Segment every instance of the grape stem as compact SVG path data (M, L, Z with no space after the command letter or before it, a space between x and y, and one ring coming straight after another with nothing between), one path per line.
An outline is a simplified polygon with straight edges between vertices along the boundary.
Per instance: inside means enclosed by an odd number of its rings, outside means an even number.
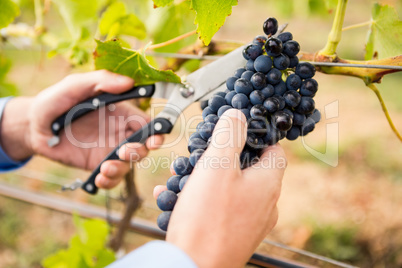
M370 21L368 21L361 23L350 25L343 28L342 31L345 31L358 28L370 25L372 24L372 23L371 19Z
M383 99L382 98L382 97L379 90L378 89L374 84L371 83L367 85L376 95L381 105L383 111L392 130L397 137L402 143L402 137L398 131L393 123Z
M152 50L167 46L168 45L172 44L186 38L195 34L196 34L196 30L194 30L189 32L174 38L164 42L158 44L152 45L147 48L148 50Z
M341 39L343 23L348 0L338 0L337 8L336 10L334 19L331 31L330 31L327 42L325 46L319 53L319 55L336 57L335 56L336 54L336 50L337 46Z

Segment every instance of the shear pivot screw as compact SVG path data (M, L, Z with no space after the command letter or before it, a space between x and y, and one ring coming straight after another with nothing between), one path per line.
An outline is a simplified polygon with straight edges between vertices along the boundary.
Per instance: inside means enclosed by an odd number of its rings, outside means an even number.
M92 101L93 106L98 107L100 103L99 99L98 98L94 98Z
M158 122L156 124L155 122L154 128L156 131L160 131L162 128L162 124Z
M138 92L140 96L144 96L146 94L147 90L145 88L141 87Z

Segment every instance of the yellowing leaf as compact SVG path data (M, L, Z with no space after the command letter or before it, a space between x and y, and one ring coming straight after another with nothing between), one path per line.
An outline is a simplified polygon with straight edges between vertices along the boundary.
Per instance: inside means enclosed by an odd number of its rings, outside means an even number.
M177 75L171 71L166 71L158 70L151 66L143 54L138 51L135 51L122 48L118 41L108 41L104 42L97 40L97 47L94 53L96 69L105 69L117 73L128 76L134 79L136 84L151 84L155 82L162 81L180 83L181 81Z
M224 24L226 17L230 15L232 11L232 6L237 5L237 0L191 0L191 7L196 13L195 24L198 24L197 31L198 35L205 45L209 44L213 36L220 28Z
M400 20L396 11L393 7L386 5L374 4L372 11L372 23L367 38L365 59L368 60L372 59L373 57L381 59L390 57L400 55L402 54L402 21Z
M154 7L161 7L169 5L173 3L175 1L173 0L153 0L154 4Z
M17 5L13 1L9 0L1 0L0 3L0 29L7 26L9 24L13 21L15 17L19 15L20 11Z

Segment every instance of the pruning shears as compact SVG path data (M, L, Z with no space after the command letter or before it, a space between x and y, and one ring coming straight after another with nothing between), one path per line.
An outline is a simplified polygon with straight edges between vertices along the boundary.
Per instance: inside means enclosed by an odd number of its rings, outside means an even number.
M59 136L61 131L75 120L90 112L113 103L129 99L147 97L169 99L163 110L155 116L155 118L121 143L112 151L105 158L92 173L85 183L78 180L71 186L64 188L74 190L79 187L91 194L96 194L98 189L95 183L95 178L100 172L101 165L105 160L119 160L117 153L120 147L127 143L135 142L144 143L148 137L157 134L169 134L180 115L191 103L209 99L214 93L225 90L225 82L228 77L233 75L236 69L244 67L246 61L241 54L244 47L240 47L221 58L205 66L186 76L183 83L158 82L151 85L136 86L128 91L121 94L113 94L105 93L88 99L78 104L51 123L51 129L54 136L47 141L50 147L56 146L60 140Z

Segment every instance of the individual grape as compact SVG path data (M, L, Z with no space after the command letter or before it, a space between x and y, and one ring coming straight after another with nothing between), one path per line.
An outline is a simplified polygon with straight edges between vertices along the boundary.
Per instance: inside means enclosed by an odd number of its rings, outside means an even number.
M274 95L275 91L274 87L270 84L268 84L265 88L261 89L260 93L261 92L264 95L265 99L270 97Z
M269 36L273 35L277 32L278 28L278 23L276 19L271 17L267 19L266 19L263 25L263 30L265 34Z
M205 139L203 138L193 138L195 139L191 139L188 144L188 150L191 154L194 150L201 149L205 149L207 148L207 144Z
M258 35L260 36L256 36L253 40L252 43L258 45L262 47L265 43L267 39L267 37L266 36Z
M214 110L212 110L212 108L208 106L203 110L202 115L203 119L205 119L208 115L213 114L215 114Z
M295 73L301 77L303 79L312 78L315 74L315 67L311 64L307 62L303 62L301 63L300 63L296 66Z
M215 127L215 124L211 123L208 122L203 125L199 131L201 136L204 140L204 141L209 139L212 135L213 131Z
M303 136L307 135L309 133L314 130L315 126L315 123L313 119L311 118L307 118L305 122L301 128L301 134L299 135Z
M299 52L300 50L300 46L298 42L293 40L291 40L284 43L283 48L283 53L287 55L288 57L292 57L296 56Z
M271 69L273 64L272 60L269 56L265 55L261 55L255 59L254 64L254 68L257 72L261 72L265 74Z
M241 78L235 82L235 86L234 86L236 94L237 93L242 93L246 95L248 95L253 91L253 87L252 83L248 80Z
M190 135L189 140L189 141L193 139L198 138L202 139L198 131L196 132L194 132L194 133Z
M180 175L184 176L185 175L190 174L193 168L189 162L189 161L188 157L180 156L173 162L173 168L176 174L176 175Z
M256 72L251 78L250 80L253 87L255 89L259 90L265 87L266 85L266 76L262 73L260 72ZM238 92L241 93L243 92Z
M236 70L234 74L234 76L240 78L243 72L247 71L246 70L245 68L240 68Z
M292 117L291 119L290 115L283 111L277 111L273 116L272 120L274 127L280 131L288 131L292 126L292 122L293 124Z
M254 64L254 60L251 60L251 59L247 61L246 64L246 70L248 70L254 72L255 72Z
M167 189L174 192L176 194L180 192L179 183L182 176L176 175L172 175L167 181Z
M318 123L321 119L321 114L319 110L315 109L309 118L313 119L315 123Z
M296 108L296 111L301 114L308 114L314 111L315 107L315 103L313 99L310 97L303 97L305 96L301 97L301 100L299 104Z
M256 119L260 119L266 116L267 112L263 105L259 104L255 105L250 109L250 114L251 118Z
M210 98L208 103L210 108L212 109L214 113L216 113L220 107L226 104L225 98L218 95L216 95ZM235 86L236 88L236 85L237 81L236 81ZM239 78L238 80L240 80ZM205 121L205 118L204 119Z
M252 150L248 150L247 148L245 149L244 149L240 155L240 165L242 169L252 166L254 163L258 162L258 158L257 153L256 154L254 147Z
M307 79L302 82L300 92L303 96L307 96L312 97L314 96L318 89L318 85L317 80L309 78L311 79Z
M273 85L277 84L278 83L282 80L282 75L281 71L275 68L272 68L268 73L266 76L269 83Z
M250 112L250 110L248 108L244 108L240 110L245 116L248 121L251 117Z
M205 122L199 122L196 127L196 131L199 131L201 127L202 127Z
M297 126L292 126L290 130L288 131L287 132L286 138L289 140L296 140L300 135L300 128Z
M231 77L229 77L226 81L226 83L227 89L231 91L234 90L234 85L236 81L239 78L235 76Z
M283 44L282 43L279 39L272 37L268 39L265 45L265 49L268 56L275 57L279 56L282 52L283 48Z
M288 90L290 91L286 91L283 96L285 100L286 105L293 108L300 104L301 98L301 97L299 93L298 92L293 90Z
M175 205L178 198L176 193L170 190L166 190L159 194L159 195L157 198L157 204L159 208L163 211L172 211Z
M189 176L190 175L186 175L185 177L184 175L180 181L179 185L180 191L182 191L184 187L188 180Z
M221 92L217 92L213 95L215 96L219 96L224 98L226 94L225 92L219 91Z
M281 96L287 91L287 87L285 82L282 79L279 83L274 86L274 94L277 95Z
M237 94L236 91L232 91L228 93L227 93L225 97L225 100L227 105L231 105L231 103L233 96Z
M206 101L201 101L200 104L201 110L204 110L208 105L208 100L204 100Z
M261 104L263 103L266 98L262 92L258 90L255 90L250 93L249 98L252 105Z
M279 70L284 70L288 68L290 64L290 60L288 56L284 54L280 54L279 56L274 57L273 63L274 67L278 69Z
M232 99L232 105L233 107L238 109L242 109L247 107L249 103L249 99L248 98L245 94L241 93L237 93Z
M299 89L302 83L302 82L301 78L297 75L293 73L288 76L286 80L286 85L287 89L291 90L295 90L295 91Z
M275 98L279 101L279 109L282 110L285 108L286 103L285 102L285 98L284 100L283 96L277 95L276 94L272 97Z
M233 107L229 105L225 105L220 108L219 109L217 113L218 117L221 117L226 110L227 112L227 110L232 108Z
M246 141L246 145L252 148L256 148L258 146L259 142L259 138L253 133L248 133Z
M292 113L294 112L289 109L286 108L282 110L284 111L284 112L288 114L289 114L289 115L292 119L293 121L294 114Z
M211 114L207 116L204 120L205 123L209 122L212 123L216 124L219 118L218 116L214 114Z
M280 33L277 37L278 39L282 41L282 43L284 43L288 41L293 39L293 35L289 32L284 32Z
M293 124L296 125L300 126L303 125L306 119L306 116L303 114L299 114L301 113L294 112L293 115L294 115L293 120Z
M256 58L262 54L262 47L259 45L253 44L249 44L243 51L243 57L247 60L255 60Z
M158 216L157 220L157 224L160 229L164 231L167 231L168 226L170 219L172 211L164 211Z
M244 72L241 77L242 78L247 80L250 81L252 76L253 76L255 72L253 71L248 71L248 70Z
M263 104L264 108L266 109L268 113L275 113L279 108L279 104L280 106L279 100L273 97L269 97L271 98L266 99Z
M285 138L287 134L287 131L279 131L279 140L281 140Z
M265 134L266 136L267 129L267 125L268 125L266 121L258 119L253 119L249 121L248 127L248 131L249 133L253 133L258 137L263 137Z
M273 145L277 143L280 139L280 134L279 130L278 130L273 127L269 127L266 134L263 138L265 143L269 145Z
M289 68L293 68L297 66L299 63L299 58L296 56L292 57L290 57L290 61Z
M194 150L190 155L189 158L190 164L194 167L205 151L204 149L198 149ZM180 190L179 188L179 184L177 184L178 189Z

